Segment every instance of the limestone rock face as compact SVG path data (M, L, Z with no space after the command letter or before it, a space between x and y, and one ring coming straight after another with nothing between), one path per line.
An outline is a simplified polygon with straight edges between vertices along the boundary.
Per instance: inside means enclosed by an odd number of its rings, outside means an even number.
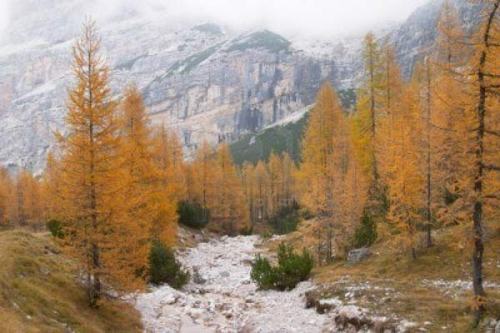
M67 88L71 86L71 47L80 30L86 14L92 14L96 19L102 36L104 53L112 70L112 88L117 97L126 85L133 82L142 90L154 122L170 127L179 134L189 153L204 139L214 144L221 140L231 141L246 133L255 132L274 124L280 124L301 112L314 101L315 94L323 81L329 80L340 90L355 88L362 76L363 70L360 54L362 37L322 40L302 40L292 37L286 38L269 30L238 31L210 23L181 21L156 8L149 8L148 16L136 6L107 7L99 0L11 0L11 22L0 40L0 165L14 169L25 166L35 171L43 170L46 153L53 145L53 130L64 131L65 103L67 96ZM441 0L435 0L429 5L418 11L405 23L391 30L389 36L395 43L404 69L408 70L419 56L418 48L428 45L435 37L435 30L429 28L435 21ZM472 20L471 9L461 0L454 0L460 6L464 20Z
M105 20L97 18L103 42L103 51L112 70L112 86L116 95L129 83L135 82L142 91L154 122L176 129L187 149L193 149L204 138L213 143L223 139L231 140L247 132L253 132L281 120L312 103L319 85L325 80L332 80L340 84L343 78L336 73L336 60L307 55L282 36L267 30L259 30L244 32L226 29L214 24L199 24L192 22L175 22L166 17L144 16L140 13L124 11L115 13ZM53 131L57 129L64 132L65 103L67 95L67 87L71 85L71 46L78 35L85 12L90 11L95 1L16 0L14 20L0 45L0 134L2 144L0 148L0 164L15 168L20 166L38 170L43 169L44 159L53 142ZM348 79L351 75L348 71L342 70L342 76Z

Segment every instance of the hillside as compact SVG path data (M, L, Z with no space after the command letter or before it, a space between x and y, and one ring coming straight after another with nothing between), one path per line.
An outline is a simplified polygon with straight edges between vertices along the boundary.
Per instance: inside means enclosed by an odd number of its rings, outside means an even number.
M382 237L370 250L372 255L360 263L352 264L343 260L336 260L331 264L313 269L313 281L320 287L308 296L311 302L349 304L354 304L366 310L369 315L387 317L394 321L403 318L408 321L408 331L441 332L493 332L490 320L485 320L482 326L475 331L470 328L471 316L472 283L470 273L470 246L464 242L464 236L471 226L455 226L439 230L435 236L435 245L429 249L421 248L415 261L401 251L398 245ZM485 248L485 287L488 297L487 318L500 318L500 237L500 230L492 220L485 228L488 236ZM317 244L316 219L303 222L297 231L287 235L274 238L265 243L265 248L273 250L283 241L292 243L297 248L307 247L315 254Z
M24 231L0 231L0 320L3 332L7 333L54 332L141 332L141 324L138 312L134 310L132 306L113 300L104 300L102 305L97 311L88 307L84 290L78 283L76 278L75 265L61 254L60 249L53 243L48 234L35 234Z
M231 144L231 151L235 163L241 165L245 162L249 162L255 164L260 160L264 161L268 159L273 152L279 154L283 152L287 152L291 156L294 161L298 163L300 159L300 145L302 137L307 121L307 115L297 121L268 128L256 134L250 134L245 136Z
M71 81L70 70L71 46L79 32L85 13L96 15L110 67L113 71L112 84L116 95L120 94L118 88L134 81L142 91L155 122L165 124L176 130L187 149L194 149L204 138L215 144L221 137L233 141L277 123L312 103L322 80L331 81L337 89L352 89L359 85L363 69L360 53L362 36L303 41L258 28L253 31L239 31L212 23L194 22L178 22L166 13L159 13L157 18L146 17L135 11L119 11L104 20L100 17L96 1L19 0L12 9L12 18L0 47L0 133L1 140L0 164L13 169L25 167L38 172L43 168L47 151L53 146L53 129L64 130L66 88ZM436 34L435 26L442 0L432 0L391 31L379 31L380 38L388 37L394 43L403 72L408 73L417 59L433 44ZM464 25L471 28L477 15L477 8L464 0L454 0Z

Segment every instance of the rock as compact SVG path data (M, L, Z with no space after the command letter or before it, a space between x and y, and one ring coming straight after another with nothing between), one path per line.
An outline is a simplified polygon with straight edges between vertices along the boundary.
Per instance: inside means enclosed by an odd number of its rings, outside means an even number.
M390 297L384 297L383 299L382 297L381 303L386 304L391 302L392 300L392 298Z
M306 292L305 293L305 300L306 300L305 304L305 308L307 309L315 307L318 301L318 296L316 290L311 290Z
M169 294L165 296L160 303L160 304L165 305L165 304L170 305L175 304L179 298L179 296L173 294Z
M338 328L342 329L346 329L353 328L357 331L363 328L367 328L373 326L373 322L369 319L361 316L362 317L353 316L349 316L345 314L340 314L335 317L335 322Z
M189 316L194 320L201 318L204 312L204 310L200 309L196 309L192 308L188 313Z
M500 333L500 320L498 320L496 325L495 327L495 331L493 332L497 333Z
M128 81L138 82L145 96L145 101L156 122L175 125L182 135L186 148L193 147L205 138L215 144L220 136L231 138L265 127L312 103L321 81L333 79L337 89L355 88L362 74L361 39L316 42L303 44L300 39L291 43L280 36L266 30L240 35L230 29L221 33L191 28L187 23L174 29L168 17L154 23L156 28L149 30L150 15L143 16L138 14L149 10L128 10L123 20L102 20L106 34L103 40L114 72L112 85L114 93L121 90ZM3 94L0 98L2 117L0 124L0 159L4 165L31 166L37 170L43 168L48 145L54 145L52 130L47 130L45 123L61 129L64 117L67 84L71 82L66 74L70 68L71 50L62 42L71 40L79 34L82 8L87 12L89 6L86 0L57 1L53 0L16 0L16 6L24 2L22 15L12 15L5 43L22 47L9 47L10 51L0 55L0 73ZM407 22L391 31L390 40L397 48L397 55L406 75L412 67L418 53L432 45L437 34L435 23L440 11L440 1L433 1L410 17ZM460 5L463 18L478 19L473 6ZM475 27L469 19L464 26ZM58 12L70 15L52 15Z
M242 327L239 328L238 332L241 333L253 333L257 331L257 325L253 322L249 321L249 322L244 323Z
M382 317L384 318L377 318L373 320L373 323L371 328L374 333L395 333L396 329L393 323L388 322L386 318Z
M316 306L316 309L317 313L322 314L328 312L334 308L336 306L330 303L326 303L318 302Z
M348 263L353 264L359 263L361 261L365 259L371 255L369 248L363 247L365 248L356 249L349 251L347 261L348 259Z
M193 279L192 279L195 284L205 284L207 280L201 275L199 271L199 267L198 266L194 266L193 269Z
M230 273L226 271L224 271L220 273L220 276L223 277L229 277L230 275Z
M241 259L241 264L245 265L250 266L253 264L253 260L251 259L243 259L242 261Z

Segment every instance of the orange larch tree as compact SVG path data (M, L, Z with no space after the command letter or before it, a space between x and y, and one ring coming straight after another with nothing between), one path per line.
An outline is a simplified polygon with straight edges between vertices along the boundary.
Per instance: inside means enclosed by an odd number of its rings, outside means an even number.
M60 189L64 214L62 218L66 248L79 262L86 286L89 305L93 307L97 306L102 293L102 284L103 278L111 280L122 275L114 269L120 266L112 264L117 260L122 261L121 256L127 253L117 249L129 244L128 236L119 225L126 211L126 194L123 190L122 181L124 175L119 154L120 141L118 133L119 127L116 104L112 99L109 84L109 69L100 54L100 42L94 22L89 21L84 27L81 38L76 41L73 50L73 61L74 87L69 91L68 102L68 113L66 117L67 133L65 137L58 135L61 152L61 184Z

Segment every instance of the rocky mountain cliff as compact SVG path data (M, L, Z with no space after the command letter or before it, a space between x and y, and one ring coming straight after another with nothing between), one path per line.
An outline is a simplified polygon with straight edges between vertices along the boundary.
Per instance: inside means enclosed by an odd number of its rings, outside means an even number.
M408 78L412 71L414 64L427 52L431 49L438 34L437 24L439 17L441 8L445 0L434 0L416 10L405 22L385 36L389 41L395 45L396 51L404 76ZM479 25L481 6L478 2L474 3L469 0L451 0L451 2L456 8L465 33L471 33Z
M282 123L312 103L320 84L329 79L340 91L355 88L362 71L360 56L361 37L335 40L303 41L288 39L269 30L237 31L211 23L181 22L160 13L153 16L125 8L119 11L97 17L108 62L113 70L112 85L116 94L128 83L135 82L143 92L154 122L164 124L178 132L188 150L193 149L203 138L215 143L221 140L234 140L243 134L255 132L276 123ZM43 169L44 159L53 142L54 129L64 130L66 90L71 83L71 45L78 34L85 12L98 12L96 0L18 0L13 10L13 19L0 45L0 164L10 168L27 167L36 171ZM422 47L430 45L435 37L435 25L441 0L433 0L410 17L408 21L392 30L389 35L396 44L403 68L408 72ZM461 0L457 0L464 18L471 17L472 8Z

